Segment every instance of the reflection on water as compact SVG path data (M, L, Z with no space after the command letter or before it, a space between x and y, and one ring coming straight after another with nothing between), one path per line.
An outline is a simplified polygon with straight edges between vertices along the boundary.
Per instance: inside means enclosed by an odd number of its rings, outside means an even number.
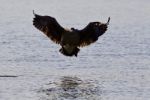
M100 100L101 95L101 91L100 87L97 83L92 80L92 81L85 80L81 80L81 79L77 77L65 76L66 77L62 77L58 82L52 82L49 84L48 84L47 88L45 88L41 90L40 89L40 93L45 94L40 100Z
M62 92L61 97L68 98L75 98L79 97L80 94L78 92L79 85L81 85L82 81L77 77L63 77L61 80L60 88L61 87L62 88L64 92Z

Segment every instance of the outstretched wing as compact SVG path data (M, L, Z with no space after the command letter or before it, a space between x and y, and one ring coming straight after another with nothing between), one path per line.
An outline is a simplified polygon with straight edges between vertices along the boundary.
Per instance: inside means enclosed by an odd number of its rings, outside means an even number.
M81 47L89 45L92 43L96 42L98 40L99 36L103 35L107 29L110 19L110 18L109 16L107 23L96 22L92 22L87 25L84 29L80 30L78 30L78 31L80 35L80 41L78 46L82 46Z
M66 30L64 28L59 25L55 18L48 16L44 16L38 15L33 12L33 13L35 16L35 18L33 20L33 25L38 29L44 33L46 35L53 41L56 43L60 43L61 39L61 37L62 33Z

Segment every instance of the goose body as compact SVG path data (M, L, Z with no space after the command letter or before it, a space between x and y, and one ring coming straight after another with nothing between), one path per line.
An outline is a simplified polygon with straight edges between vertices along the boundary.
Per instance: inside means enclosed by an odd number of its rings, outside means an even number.
M110 18L109 17L107 23L95 22L91 22L84 28L80 30L72 28L70 30L66 29L59 25L59 24L56 20L56 19L50 16L42 16L34 13L35 18L33 20L33 25L38 29L41 31L54 42L61 45L61 49L59 51L66 56L77 56L79 51L80 51L79 47L82 47L90 45L92 43L96 42L98 40L99 36L103 35L107 29L107 27L109 23Z

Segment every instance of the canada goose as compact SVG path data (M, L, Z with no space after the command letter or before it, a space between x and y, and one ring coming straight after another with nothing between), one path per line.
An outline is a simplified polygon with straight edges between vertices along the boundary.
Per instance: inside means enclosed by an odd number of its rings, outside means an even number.
M103 35L107 29L108 23L109 25L110 17L108 19L107 23L95 22L91 22L84 28L80 30L73 28L69 29L69 30L62 27L57 21L54 17L48 16L42 16L34 13L34 10L33 12L35 18L33 18L33 24L35 27L41 31L54 42L61 45L62 48L59 51L66 56L77 56L78 52L80 51L79 47L82 47L87 46L97 41L99 36Z

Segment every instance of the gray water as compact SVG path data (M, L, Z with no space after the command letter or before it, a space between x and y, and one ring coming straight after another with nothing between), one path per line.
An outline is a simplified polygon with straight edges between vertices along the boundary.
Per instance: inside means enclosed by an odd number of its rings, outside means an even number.
M0 0L0 73L0 100L77 100L149 100L150 96L150 45L150 28L149 30L150 22L150 0L83 0L11 0ZM66 57L59 53L60 46L54 43L32 25L32 21L33 17L32 10L41 15L49 15L55 17L62 26L69 28L74 27L80 29L84 28L90 21L97 21L106 22L109 15L111 18L110 24L106 33L102 36L101 36L97 42L87 47L82 48L77 58L75 57Z

